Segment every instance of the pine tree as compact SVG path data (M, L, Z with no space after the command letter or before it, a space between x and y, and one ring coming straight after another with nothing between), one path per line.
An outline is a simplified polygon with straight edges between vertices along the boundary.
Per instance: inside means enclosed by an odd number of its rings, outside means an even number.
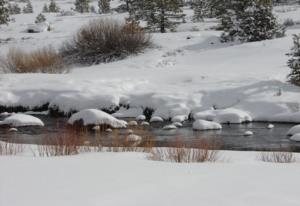
M91 5L90 8L90 12L92 13L96 13L96 11L95 6Z
M4 0L0 0L0 25L3 24L7 24L9 21L9 10L7 6L8 6L6 1Z
M242 1L232 1L227 12L222 16L221 20L222 28L225 30L221 37L221 41L225 42L230 41L238 40L242 42L248 42L259 41L279 37L284 35L284 29L278 24L276 19L272 13L272 7L268 0L246 0Z
M182 0L151 0L153 1L145 0L139 0L141 1L135 0L137 1L132 2L131 14L129 14L134 16L136 20L145 20L147 23L147 28L151 30L154 30L159 29L161 33L165 33L167 28L172 29L174 28L176 24L178 19L183 18L184 16L181 9L182 3L183 5Z
M193 21L197 22L199 21L203 21L203 18L206 14L207 5L207 1L205 0L193 0L192 5L193 10L194 12Z
M290 74L288 76L290 82L298 86L300 86L300 34L298 35L294 34L293 37L293 47L291 48L291 52L288 54L286 55L291 56L287 63L291 70Z
M45 13L49 13L49 9L47 5L48 4L44 4L42 12Z
M30 1L28 1L26 5L23 9L23 13L33 13L33 7Z
M13 3L15 4L9 4L8 6L9 12L11 15L20 14L21 12L21 8L17 5L19 4Z
M230 5L232 0L208 0L207 2L207 6L209 11L208 12L210 17L217 17L221 16L226 13L228 9L232 9L227 5Z
M99 13L108 13L110 10L110 0L98 0Z
M75 0L75 10L81 13L88 12L89 12L89 0Z
M55 13L59 12L60 9L54 0L51 0L49 6L49 12Z
M46 17L41 13L39 14L38 15L36 18L35 22L36 24L41 23L46 21Z

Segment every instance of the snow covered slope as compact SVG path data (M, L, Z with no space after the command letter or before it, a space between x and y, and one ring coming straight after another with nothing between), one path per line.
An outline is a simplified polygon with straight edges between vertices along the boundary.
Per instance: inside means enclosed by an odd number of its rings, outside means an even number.
M93 108L106 109L113 108L121 104L137 108L151 108L155 110L155 114L166 119L181 115L187 115L215 107L221 109L234 107L250 114L253 120L268 121L300 121L300 114L292 117L293 113L299 110L300 89L291 85L286 82L286 77L289 71L286 62L288 58L285 54L289 51L292 43L292 34L300 32L298 26L288 29L286 37L278 39L237 45L221 44L218 38L221 32L207 29L217 22L207 19L204 23L192 23L182 24L175 33L153 34L153 41L156 46L137 56L133 56L121 61L88 67L73 68L68 74L2 74L0 85L0 105L11 106L22 106L31 108L50 103L50 107L57 108L64 112ZM97 18L106 18L107 15L88 14L62 17L50 13L48 18L54 25L55 31L36 34L24 34L20 28L20 22L31 23L33 16L27 15L15 15L16 22L0 29L4 37L12 37L16 39L1 46L1 53L5 52L10 46L17 46L32 49L46 44L58 45L64 40L70 38L71 34L90 19ZM284 13L275 12L282 21L287 18L289 12L293 12L292 18L297 10L300 17L299 8L295 6L294 10ZM124 14L108 14L113 18L123 19ZM69 2L63 1L63 7L73 6ZM201 31L193 31L193 26L198 26ZM43 4L39 1L32 1L38 5ZM31 39L21 40L24 36Z

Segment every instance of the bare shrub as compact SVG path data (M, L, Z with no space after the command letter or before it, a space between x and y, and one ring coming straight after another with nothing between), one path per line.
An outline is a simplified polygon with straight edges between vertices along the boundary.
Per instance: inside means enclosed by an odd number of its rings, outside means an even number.
M9 72L18 73L61 73L66 71L66 66L63 62L62 58L53 48L49 47L44 48L29 52L26 52L22 50L14 48L9 50L5 57L1 59L0 63L0 67L2 67L5 71Z
M61 49L61 53L68 64L88 64L86 65L96 64L113 61L118 59L122 59L131 54L137 54L150 45L150 36L144 33L143 29L133 22L129 22L125 24L119 23L117 20L102 19L90 21L88 25L82 27L77 33L71 41L65 42Z
M272 151L274 152L261 152L258 157L258 159L264 162L281 163L291 163L296 161L296 159L293 153L289 151L280 152L276 151Z
M67 127L58 132L59 133L55 136L46 136L43 140L43 141L42 145L38 145L37 154L37 155L42 157L61 156L75 155L80 153L81 152L85 152L98 151L100 146L96 147L91 145L89 140L87 139L88 135L86 130L82 128Z
M161 161L182 162L188 163L193 162L214 162L218 160L219 160L220 156L219 155L219 151L220 145L216 142L214 140L200 139L194 146L193 144L193 148L186 145L178 138L177 139L175 143L170 145L170 147L158 148L153 148L151 154L150 159L155 160Z

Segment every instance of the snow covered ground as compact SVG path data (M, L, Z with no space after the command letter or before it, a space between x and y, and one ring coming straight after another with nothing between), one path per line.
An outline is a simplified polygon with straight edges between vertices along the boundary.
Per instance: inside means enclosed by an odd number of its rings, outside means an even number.
M288 58L285 54L289 51L292 43L292 34L300 32L299 25L288 28L286 37L273 40L235 45L219 43L220 31L209 30L211 27L217 25L217 21L213 19L206 19L204 23L191 23L188 15L187 24L182 24L177 28L178 32L162 34L158 33L151 35L155 46L137 56L132 56L124 60L95 66L74 68L68 74L2 74L0 84L0 105L7 106L22 106L31 108L50 103L50 107L57 108L64 112L93 108L108 109L123 104L143 109L147 107L154 109L156 115L167 119L179 115L186 115L207 110L212 107L224 109L233 107L249 113L253 120L266 121L300 122L300 113L294 113L299 111L300 89L291 85L286 82L286 77L289 72L286 62ZM110 14L106 15L88 14L77 14L73 16L59 16L55 14L46 14L47 20L54 25L54 31L34 34L29 34L24 32L28 24L33 23L35 16L40 12L45 1L32 1L35 8L35 14L15 15L16 22L0 28L1 39L12 38L12 40L1 44L1 54L5 54L10 47L18 47L26 49L32 49L47 45L58 46L66 39L70 39L73 33L83 24L94 18L112 18L123 19L126 14ZM300 8L296 6L275 7L274 11L282 23L286 18L300 19L299 12ZM66 10L70 9L74 5L69 1L58 1L59 6ZM117 5L118 1L113 1L113 5Z
M95 153L64 157L44 158L33 157L29 154L21 156L0 156L0 206L37 206L41 205L48 206L58 205L65 206L94 206L98 205L105 206L150 206L157 205L172 206L193 205L226 206L298 206L300 201L299 193L297 188L300 183L299 175L300 171L300 163L282 164L260 162L258 158L259 152L231 152L227 151L221 153L223 160L215 163L172 163L146 160L146 154L138 153Z
M0 74L0 106L20 106L32 108L49 103L49 107L58 108L64 112L87 109L108 109L121 105L130 105L131 111L121 110L115 117L140 116L146 107L154 109L153 117L184 119L191 114L209 120L215 119L221 122L266 121L300 122L300 89L286 82L286 77L289 72L286 62L288 58L286 54L292 45L292 34L300 33L300 25L288 28L286 37L267 41L242 44L220 44L218 38L221 33L210 28L217 25L216 19L207 19L201 23L192 23L188 17L186 24L180 25L175 33L153 34L152 38L155 46L146 50L143 54L115 62L87 67L78 67L65 74ZM265 163L257 159L259 152L235 152L226 151L222 152L223 162L182 164L146 160L146 154L136 153L96 153L65 157L38 158L29 153L16 156L0 156L0 206L61 206L97 206L136 206L159 205L170 206L192 205L223 206L298 206L300 201L298 189L300 168L298 153L296 163L286 164ZM46 1L32 0L35 13L15 15L15 22L0 28L0 40L11 39L0 42L0 54L4 55L11 47L19 47L26 50L34 49L49 45L57 47L65 40L70 39L75 31L82 25L95 18L116 18L122 20L126 14L77 14L73 16L57 16L57 14L46 14L47 20L54 26L54 31L32 34L24 32L28 25L32 23ZM286 19L300 20L300 8L296 6L275 7L274 11L282 23ZM73 6L73 1L61 0L57 4L66 11ZM119 1L113 0L112 4L117 5ZM211 107L218 109L212 113Z

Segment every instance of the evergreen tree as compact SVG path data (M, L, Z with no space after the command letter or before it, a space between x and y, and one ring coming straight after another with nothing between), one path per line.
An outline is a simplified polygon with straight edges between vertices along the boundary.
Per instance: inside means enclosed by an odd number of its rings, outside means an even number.
M49 12L55 13L59 12L60 9L54 0L51 0L49 6Z
M38 15L36 18L35 22L36 24L41 23L46 21L46 17L41 13L39 14Z
M92 13L96 13L96 10L94 6L92 4L90 7L90 12Z
M99 13L108 13L110 10L110 0L98 0Z
M9 21L9 11L7 3L5 0L0 0L0 25L3 24L7 24Z
M242 42L248 42L259 41L263 40L270 39L284 35L284 30L277 22L276 18L273 16L271 3L267 0L246 0L242 1L232 1L228 8L226 13L222 16L221 20L222 28L225 30L221 37L221 41L225 42L230 41L238 40Z
M194 12L193 21L203 21L203 17L207 14L204 13L206 13L207 5L207 0L193 0L192 5L193 10Z
M89 0L75 0L75 9L76 11L81 13L88 12L89 12Z
M232 0L208 0L207 2L207 6L209 11L208 12L210 17L217 17L221 16L227 12L229 8L230 10L231 8L227 5L230 5Z
M17 5L19 4L14 3L16 4L10 4L8 5L9 13L13 15L16 14L20 14L21 12L21 8Z
M33 13L33 7L30 1L28 1L26 5L23 9L23 13Z
M147 29L154 30L159 29L161 33L165 33L167 28L172 29L176 24L178 19L185 17L183 16L181 8L182 4L182 0L151 0L153 1L145 0L136 0L131 3L130 14L132 16L137 20L145 20L147 23Z
M292 57L288 60L287 64L291 69L290 75L289 73L288 77L290 82L298 86L300 86L300 34L298 35L294 34L296 35L293 35L293 47L291 48L291 52L288 54L287 55Z
M49 9L46 3L45 5L44 3L43 10L42 12L45 13L49 13Z

